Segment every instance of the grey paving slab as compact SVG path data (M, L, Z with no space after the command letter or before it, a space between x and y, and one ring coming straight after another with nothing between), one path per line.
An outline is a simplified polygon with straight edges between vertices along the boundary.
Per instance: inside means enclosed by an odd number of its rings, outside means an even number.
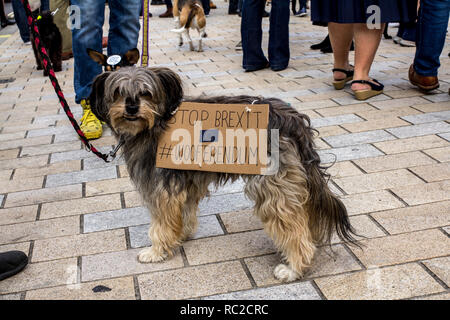
M450 124L443 122L434 122L432 123L427 123L415 125L401 127L389 129L386 130L398 138L407 138L427 135L434 134L450 132Z
M224 233L215 215L211 215L207 216L198 216L198 227L196 233L190 236L188 239L198 239L212 236L223 235ZM129 227L130 240L130 244L132 248L138 248L152 245L148 235L149 223L144 225Z
M359 122L364 121L364 120L357 116L353 114L347 114L338 116L333 117L317 118L312 119L311 122L313 127L318 128L328 126L339 125L343 124Z
M244 291L239 291L230 293L211 296L203 298L205 300L320 300L322 299L314 287L310 282L298 282L296 283L281 285L270 287L253 289Z
M373 157L384 155L381 151L371 145L367 144L358 145L347 147L318 150L318 153L323 163L330 163L335 161L338 162L342 161Z
M242 192L244 188L245 184L245 182L240 178L234 182L233 183L229 182L224 185L217 188L216 188L212 185L210 185L209 189L212 195L216 196L217 195L225 194Z
M125 164L125 161L123 157L118 156L112 161L107 163L103 160L97 157L93 158L85 158L83 161L83 166L84 170L96 169L110 167L114 167L116 166Z
M77 160L96 157L96 155L84 149L81 149L81 150L62 152L57 153L53 153L51 156L50 163L53 163L62 161ZM104 147L100 147L96 149L102 153L109 153L110 150L111 152L111 146L106 146Z
M394 136L383 130L376 130L363 132L358 133L346 134L336 136L322 137L326 142L333 147L341 147L378 142L392 140L396 139Z
M116 210L100 212L89 214L84 214L84 232L86 233L104 230L107 230L125 227L147 224L150 222L150 215L147 208L143 207L134 207L136 208L131 208Z
M445 139L450 142L450 133L445 133L437 135Z
M33 137L44 136L53 135L66 134L71 132L74 131L73 127L69 126L62 126L60 127L55 127L47 128L43 129L29 130L27 134L27 137Z
M403 119L411 123L415 124L419 124L433 122L450 120L450 110L448 111L434 112L422 114L405 116L401 117ZM450 108L450 101L449 103L449 110Z
M253 204L250 200L245 197L244 193L236 193L228 194L213 196L204 199L200 202L199 207L199 215L207 215L227 212L236 211L252 208Z
M447 92L439 94L435 94L424 96L424 98L430 101L435 102L442 102L449 101L450 103L450 98Z
M343 97L333 98L331 99L341 105L357 104L362 102L356 99L355 99L353 95L349 94L350 95ZM391 99L391 98L383 94L381 94L366 100L365 102L368 103L379 101L387 100Z
M122 251L96 254L82 257L81 274L81 281L83 282L122 276L136 274L158 271L163 270L183 267L184 264L181 256L178 252L172 257L161 263L148 263L144 264L138 262L137 257L140 249L135 250L126 250Z
M100 170L97 169L85 170L74 172L65 173L57 174L52 174L47 176L46 187L53 187L72 184L85 182L102 180L111 179L117 178L117 171L115 166L113 167L105 167Z

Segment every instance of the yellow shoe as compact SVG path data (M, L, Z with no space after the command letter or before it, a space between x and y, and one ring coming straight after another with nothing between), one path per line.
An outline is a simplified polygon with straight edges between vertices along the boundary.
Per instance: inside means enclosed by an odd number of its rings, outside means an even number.
M100 120L92 113L91 108L87 100L84 99L80 102L83 109L83 115L80 121L81 121L80 128L88 140L100 138L102 135L102 125Z

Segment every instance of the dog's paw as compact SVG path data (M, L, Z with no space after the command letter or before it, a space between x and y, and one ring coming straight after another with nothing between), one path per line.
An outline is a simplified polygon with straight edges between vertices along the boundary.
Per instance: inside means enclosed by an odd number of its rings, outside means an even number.
M139 252L138 257L138 261L142 263L159 262L160 262L167 258L167 254L163 252L162 253L154 249L154 247L150 247L143 250Z
M297 272L293 270L288 266L284 264L279 264L274 270L274 274L275 278L283 282L290 282L300 278L300 274Z

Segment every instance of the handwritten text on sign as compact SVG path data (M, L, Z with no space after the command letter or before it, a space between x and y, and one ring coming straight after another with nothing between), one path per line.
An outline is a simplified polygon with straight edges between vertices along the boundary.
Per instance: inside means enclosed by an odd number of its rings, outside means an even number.
M183 102L173 118L169 122L169 127L159 140L156 166L160 168L222 172L246 174L260 174L268 165L268 152L267 148L268 136L269 105L252 104L211 104L188 102Z

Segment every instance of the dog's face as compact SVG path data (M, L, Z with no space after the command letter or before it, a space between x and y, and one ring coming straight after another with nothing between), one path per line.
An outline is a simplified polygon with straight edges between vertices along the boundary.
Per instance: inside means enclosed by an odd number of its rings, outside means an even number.
M112 72L106 72L98 76L94 81L90 98L90 104L95 115L101 120L106 122L116 133L134 136L145 130L153 128L156 122L166 121L171 117L172 113L180 105L183 95L183 91L180 77L168 68L156 68L128 67Z
M107 56L100 52L88 48L87 53L91 58L93 60L102 66L103 66L105 71L115 71L123 67L131 66L135 65L138 61L140 56L139 50L136 48L130 50L122 55L117 55Z

